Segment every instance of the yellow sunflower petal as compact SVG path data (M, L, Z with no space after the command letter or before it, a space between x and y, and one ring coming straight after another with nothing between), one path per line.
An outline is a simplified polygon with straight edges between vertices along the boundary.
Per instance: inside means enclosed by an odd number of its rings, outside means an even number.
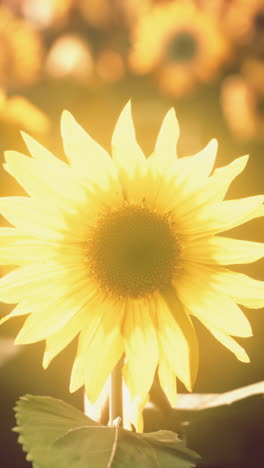
M42 206L32 199L24 197L2 197L0 200L0 213L12 224L23 232L41 239L57 240L63 237L62 231L66 230L66 226L61 212L60 212L53 207L53 209Z
M227 269L223 269L219 270L214 269L209 273L213 278L218 288L226 294L230 295L236 302L244 306L251 308L256 309L264 307L264 281L260 281L252 278L244 274L238 273Z
M260 195L259 196L251 197L235 200L227 200L219 203L211 204L204 208L195 212L191 213L184 218L182 218L179 224L180 230L182 234L192 235L194 237L192 238L212 235L219 232L223 232L257 217L263 216L264 212L263 207L264 196Z
M197 375L199 354L196 334L193 327L190 319L184 311L182 306L177 299L174 292L168 291L163 294L165 298L157 297L157 309L158 331L158 336L160 344L166 359L178 378L183 382L187 389L191 391Z
M252 332L250 324L244 313L233 301L230 297L218 288L212 276L208 270L201 265L189 264L185 263L185 270L175 283L178 295L183 304L185 305L192 315L196 316L201 322L206 323L215 327L230 335L245 337L252 336Z
M56 255L53 249L46 249L46 243L41 241L35 240L34 238L20 232L15 228L2 227L0 230L0 264L5 265L11 264L12 265L27 264L30 260L33 261L36 259L35 254L41 256L43 251L43 257L49 257L48 250L49 250L51 256Z
M85 304L80 309L64 326L64 327L52 335L47 337L45 350L43 358L43 365L44 369L46 369L55 356L61 352L75 337L78 333L88 325L90 318L88 311L89 305Z
M4 165L5 169L22 185L29 195L38 199L45 204L53 204L58 205L63 209L67 209L71 208L76 210L77 202L87 202L87 195L78 181L74 179L68 167L64 164L57 166L55 157L51 162L44 162L27 157L22 154L15 151L5 151L5 157L7 164ZM69 194L74 193L74 198Z
M61 130L65 152L70 162L79 175L85 179L92 181L104 187L107 187L109 183L109 176L116 177L116 171L112 160L107 152L96 142L88 134L76 121L69 111L64 111L62 115L61 124Z
M85 363L85 386L86 392L92 403L96 401L102 389L105 382L123 355L124 349L120 329L119 319L114 328L112 324L112 318L110 324L108 318L108 325L106 326L107 319L104 319L103 323L91 342L88 351L87 349L86 362L89 357L88 365ZM91 356L98 356L99 358L102 349L104 349L104 357L97 360L93 358L91 360Z
M177 385L176 376L169 364L162 350L161 349L160 354L158 372L159 381L162 389L169 401L172 407L174 407L176 403L177 395Z
M106 305L105 310L97 326L91 327L81 332L80 339L80 353L75 362L73 367L72 382L70 391L74 391L78 382L75 382L75 372L77 371L76 377L78 381L78 373L83 376L86 392L91 403L94 403L98 397L106 380L121 357L124 351L122 338L120 328L123 313L121 309L118 311L108 310ZM115 312L115 325L113 328L113 312ZM104 350L103 358L101 357L102 349Z
M192 180L197 179L201 181L202 180L209 176L213 168L215 161L218 147L218 143L216 139L212 139L207 145L207 146L193 156L182 157L179 161L179 170L182 171L182 175L184 178L187 176Z
M246 352L232 337L213 327L207 325L208 330L211 332L214 337L228 349L232 352L234 353L238 360L245 363L249 363L250 359Z
M21 130L21 134L26 145L29 151L34 158L41 160L44 162L51 162L55 159L56 159L53 154L42 145L38 142L32 137L26 133L22 131Z
M26 302L26 308L23 303L21 303L13 309L10 313L3 317L0 321L0 325L1 325L10 319L14 317L25 315L27 315L29 312L28 304Z
M225 196L228 189L233 180L243 171L248 161L249 157L250 156L246 155L236 159L226 166L221 168L216 169L210 178L209 178L207 190L212 190L214 194L214 198L210 197L210 201L213 202L221 201Z
M253 242L217 236L195 240L186 244L183 253L186 259L191 261L206 264L217 264L221 265L251 263L263 257L264 257L264 243Z
M164 166L168 166L175 162L177 158L177 154L176 147L179 137L179 126L175 112L173 108L168 111L162 123L158 136L155 147L154 156L156 161L159 165L160 169Z
M139 165L144 165L146 160L144 154L138 144L136 140L135 132L131 112L131 105L130 100L121 113L116 124L113 134L112 139L112 155L113 159L118 166L119 167L125 169L130 175L134 174Z
M89 302L89 298L93 296L94 292L91 288L89 282L86 278L80 282L80 278L76 277L76 284L72 285L69 284L67 293L62 297L60 294L58 298L54 297L48 299L44 305L39 305L37 311L32 311L31 315L27 318L16 339L15 344L24 344L36 342L42 340L62 329L73 316L78 313L83 306Z
M64 195L68 195L68 204L70 199L87 200L82 196L86 193L80 183L80 180L68 165L54 156L54 155L30 136L21 131L24 140L32 156L37 162L37 166L39 170L47 172L50 179L51 177L50 183L55 184L57 183L57 189L61 191ZM65 191L65 187L67 187L66 193ZM74 193L74 197L72 197L72 193Z
M29 262L36 263L36 258L39 261L59 261L63 258L67 261L75 261L75 259L83 255L83 250L79 243L74 244L65 242L65 247L68 251L63 250L60 244L56 242L45 241L29 238L21 240L13 240L13 242L7 242L2 244L2 240L0 235L0 263L3 265L27 265Z
M94 307L89 308L88 312L89 320L85 328L82 328L82 332L79 337L77 353L73 366L71 375L70 386L70 392L73 392L80 388L85 382L86 350L86 346L88 346L93 337L96 333L102 322L105 309L102 306L101 302L98 299L98 303L94 305Z
M148 394L144 400L142 400L138 397L132 398L129 389L124 380L123 381L123 428L130 430L134 430L134 429L138 432L143 432L144 423L143 418L143 411L144 407L149 400L149 396Z
M1 246L6 244L6 243L14 241L15 242L29 239L29 236L19 231L15 228L11 227L1 227L0 232L0 244ZM33 238L34 237L30 238L33 239Z
M180 219L180 217L193 210L195 206L201 204L199 198L199 194L203 189L203 187L213 167L215 161L217 149L217 140L211 140L207 146L193 157L186 157L178 159L173 170L171 172L169 181L166 180L165 195L160 191L160 196L166 198L166 209L169 211L175 211L175 215Z
M212 175L201 185L191 185L188 187L189 191L185 197L186 190L185 184L180 190L180 194L177 198L181 200L181 204L178 200L177 208L175 202L170 206L177 209L177 217L178 216L194 213L196 209L211 203L222 201L227 191L229 186L233 180L244 168L248 160L248 156L244 156L239 158L238 158L230 164L220 169L216 169ZM185 198L182 199L182 194ZM171 198L173 201L173 196Z
M158 361L158 344L155 327L151 317L150 305L147 302L134 300L129 302L126 309L123 330L124 344L126 356L125 378L128 384L132 397L138 396L142 399L145 398L153 382L154 376Z
M9 303L16 303L25 299L34 301L37 297L41 300L49 295L54 296L54 293L63 295L68 291L68 286L72 284L73 280L78 279L82 276L87 276L86 270L79 265L63 263L58 263L50 261L46 263L24 265L10 272L0 279L0 300Z

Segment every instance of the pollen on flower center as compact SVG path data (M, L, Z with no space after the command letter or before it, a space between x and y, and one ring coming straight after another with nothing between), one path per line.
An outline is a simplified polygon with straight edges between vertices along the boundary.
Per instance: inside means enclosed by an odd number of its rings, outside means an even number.
M141 297L161 288L171 281L179 251L178 243L173 232L171 224L167 217L159 215L142 207L129 205L118 211L111 212L103 217L94 230L90 240L87 255L90 272L104 290L114 295L126 297Z

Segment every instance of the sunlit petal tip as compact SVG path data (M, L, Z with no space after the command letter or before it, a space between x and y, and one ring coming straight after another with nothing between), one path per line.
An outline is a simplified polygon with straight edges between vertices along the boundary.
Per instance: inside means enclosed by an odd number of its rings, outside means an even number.
M91 404L94 405L96 402L99 396L99 392L96 393L88 387L86 385L85 390L85 392ZM78 388L80 388L79 386Z
M82 383L78 381L79 382L77 382L73 380L70 381L69 389L70 393L74 393L76 391L84 385L84 382L82 382Z
M127 136L131 138L135 138L135 133L133 121L132 116L131 105L131 101L129 100L121 112L118 118L112 137L112 145L114 146L118 145L119 141L125 141Z
M175 137L178 140L180 133L179 123L175 109L173 107L169 109L169 110L165 116L163 122L165 122L166 121L168 126L172 133L173 131L175 135Z
M249 326L246 332L245 331L245 335L242 336L244 337L251 337L253 336L253 332L250 324L249 322Z
M69 387L69 392L71 393L75 393L73 392L77 391L77 389L71 380Z
M208 176L209 176L213 168L215 161L217 153L218 146L218 142L214 137L206 146L193 156L198 163L199 161L199 170L202 170L202 174Z
M51 362L52 361L52 357L51 356L50 357L48 353L44 353L42 365L43 365L44 370L46 370Z
M26 145L27 146L28 146L28 142L32 139L33 139L29 134L24 131L20 131L21 136L24 141Z
M263 197L262 203L259 207L258 205L257 212L257 217L261 217L264 216L264 203L263 205L264 201L264 199Z
M117 165L122 167L128 172L133 173L138 166L145 164L146 159L144 154L141 148L137 143L134 125L131 112L131 103L129 100L119 116L113 132L111 144L112 148L112 157L114 161Z
M131 114L132 112L131 98L129 98L122 111L121 110L121 114L123 112L127 112Z
M14 157L15 154L15 158L18 154L18 153L14 151L10 150L6 150L8 151L4 151L4 155L5 161L7 164L13 161ZM6 168L6 164L4 164L3 167Z
M246 316L244 314L244 318L243 323L240 324L240 328L238 332L233 334L235 336L239 337L248 338L253 336L253 333L251 325ZM232 333L229 334L232 335Z
M241 173L245 168L248 162L250 154L246 154L239 157L232 161L229 166L232 167L236 167L237 169L236 173L234 174L234 178L235 177Z
M208 150L212 151L213 154L217 153L218 147L218 140L215 138L211 139L207 146L208 152L210 151Z
M55 156L40 143L31 136L25 132L21 130L21 135L28 150L33 158L40 160L47 161L52 161L56 160Z
M235 172L231 181L241 173L245 168L248 162L249 158L250 155L248 154L244 155L243 155L237 158L233 161L231 162L229 166L235 168L236 168L236 172Z
M244 154L246 155L242 155L240 158L238 158L242 163L243 161L244 167L245 167L248 162L250 155L248 154Z
M177 156L176 151L176 147L179 137L180 131L178 122L174 108L171 108L166 114L162 122L161 128L156 141L155 148L155 153L159 154L165 160L166 158L169 162L173 162Z
M218 142L216 138L214 138L209 141L209 143L197 154L201 157L210 157L213 159L215 159L218 148Z
M16 345L20 345L32 343L32 341L28 340L27 337L24 337L24 333L23 328L22 328L15 339L14 344Z
M11 318L8 314L7 316L1 318L0 321L0 325L1 325L7 321Z
M75 119L73 116L70 111L64 109L62 112L61 117L61 132L63 137L64 132L66 132L69 127L69 125L73 125L71 124L77 121Z
M174 127L175 130L179 131L179 125L177 115L175 110L173 107L169 109L165 116L163 120L163 123L166 122L173 127Z
M191 379L191 377L189 381L186 380L184 383L184 386L185 384L187 390L190 392L192 392L193 391L194 383Z
M244 353L241 352L239 355L237 353L237 357L241 362L245 363L249 363L251 362L250 358L246 352L244 350Z

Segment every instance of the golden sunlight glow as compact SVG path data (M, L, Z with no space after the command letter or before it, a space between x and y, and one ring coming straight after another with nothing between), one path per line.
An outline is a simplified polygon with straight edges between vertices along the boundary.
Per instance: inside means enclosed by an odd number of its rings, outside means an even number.
M62 36L54 42L49 52L46 63L46 70L48 74L54 78L61 78L70 77L82 82L86 82L91 78L93 71L93 61L91 52L87 43L80 37L72 34L71 34Z

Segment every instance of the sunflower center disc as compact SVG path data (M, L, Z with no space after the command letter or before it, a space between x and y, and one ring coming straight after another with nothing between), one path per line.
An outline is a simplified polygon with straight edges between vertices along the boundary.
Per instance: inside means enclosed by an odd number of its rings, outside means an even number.
M141 297L161 288L171 281L175 266L178 248L169 220L164 216L158 215L144 208L133 206L128 206L119 211L112 212L103 218L95 229L91 241L88 256L92 274L103 289L112 294L125 297Z
M188 31L181 31L173 37L170 42L167 53L168 61L173 62L186 62L192 60L196 54L198 49L197 39Z

